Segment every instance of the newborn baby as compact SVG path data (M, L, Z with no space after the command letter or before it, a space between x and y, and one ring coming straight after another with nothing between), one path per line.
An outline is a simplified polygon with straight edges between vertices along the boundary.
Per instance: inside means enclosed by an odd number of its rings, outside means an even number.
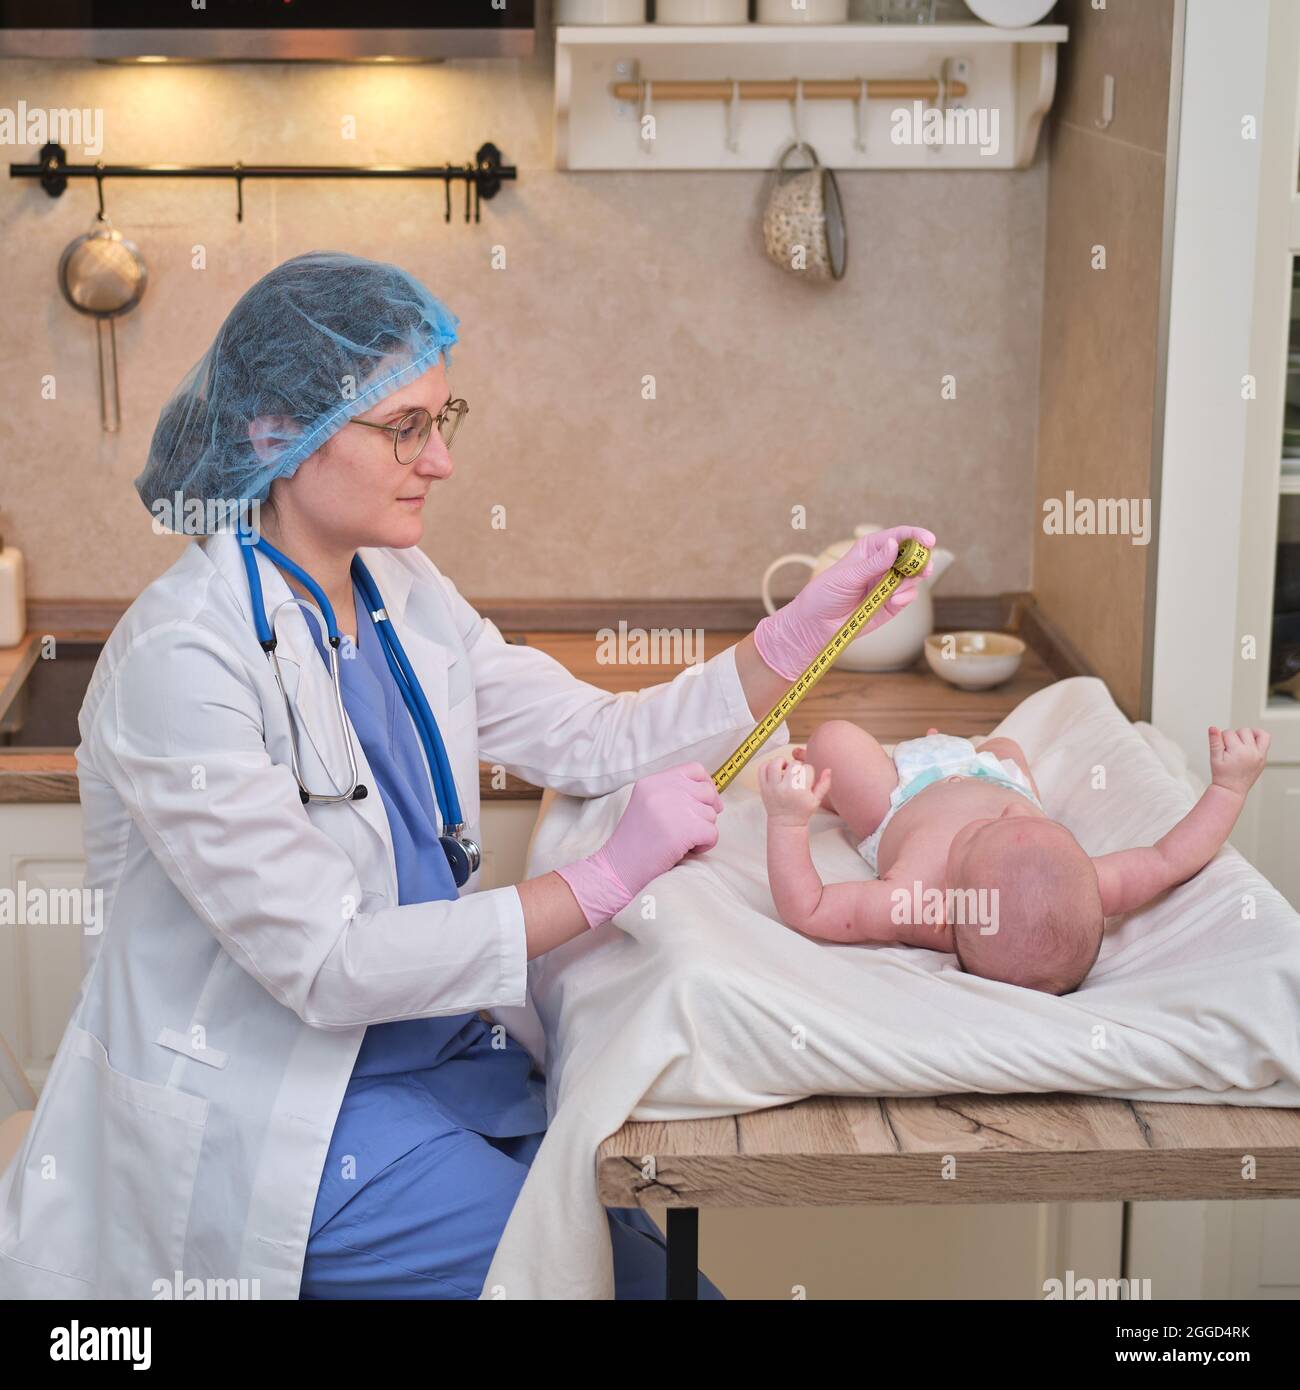
M1000 737L974 742L929 730L925 738L900 742L892 760L873 737L853 723L835 719L819 726L806 746L763 764L758 777L768 817L767 856L772 896L782 921L804 934L833 941L902 944L955 953L962 969L976 975L1054 994L1070 993L1083 981L1098 956L1105 917L1132 911L1197 873L1222 847L1264 763L1270 736L1260 730L1209 731L1212 782L1190 813L1154 845L1090 858L1066 827L1046 816L1027 759L1015 741ZM844 817L876 879L823 886L810 855L807 822L819 807Z

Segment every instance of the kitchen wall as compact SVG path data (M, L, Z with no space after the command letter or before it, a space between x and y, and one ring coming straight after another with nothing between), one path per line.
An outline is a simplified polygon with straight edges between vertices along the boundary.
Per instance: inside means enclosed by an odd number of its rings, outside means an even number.
M1117 702L1131 718L1145 717L1155 545L1153 454L1170 72L1176 0L1112 0L1105 10L1093 10L1090 0L1063 0L1056 17L1071 28L1071 41L1064 51L1051 138L1037 478L1038 514L1034 544L1033 589L1041 611L1109 685ZM1148 504L1148 542L1139 545L1136 527L1127 534L1050 534L1044 531L1042 502L1066 503L1071 492L1076 503L1110 499ZM1105 74L1116 78L1115 119L1099 130Z
M463 319L452 379L472 408L456 447L458 476L436 491L425 547L469 597L755 596L764 565L784 550L819 550L861 521L927 523L958 556L941 592L984 595L1026 589L1030 581L1046 184L1044 159L1025 172L842 174L850 232L849 276L826 290L794 281L763 260L755 226L762 173L563 174L551 168L552 40L544 29L534 61L477 61L418 68L0 63L0 107L103 107L106 161L357 163L465 161L488 138L520 169L476 226L443 222L441 185L326 182L247 183L241 226L232 182L118 180L106 183L108 213L148 259L151 283L141 307L117 325L125 422L118 437L99 432L94 326L61 301L54 278L61 249L92 222L95 186L84 180L52 200L34 183L0 178L0 529L30 554L30 592L39 597L130 597L168 565L185 542L155 535L133 488L160 405L209 341L238 294L279 260L314 247L338 248L400 262L422 277ZM791 531L791 508L807 508L807 531ZM957 399L940 399L943 375L957 376ZM507 530L491 528L495 505L507 507ZM656 377L657 400L642 400L644 375ZM491 269L492 247L505 247L507 269ZM8 149L4 159L33 160L35 149Z

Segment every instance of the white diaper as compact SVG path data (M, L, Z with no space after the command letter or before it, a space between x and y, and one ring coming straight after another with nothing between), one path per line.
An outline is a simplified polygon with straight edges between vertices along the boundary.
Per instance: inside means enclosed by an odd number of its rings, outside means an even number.
M895 748L893 759L898 776L898 784L892 792L889 808L876 830L857 846L873 873L877 873L877 857L881 837L898 809L927 786L946 777L957 775L983 778L1021 793L1042 809L1024 770L1011 759L998 759L992 752L978 752L971 741L965 738L933 733L924 737L900 742Z

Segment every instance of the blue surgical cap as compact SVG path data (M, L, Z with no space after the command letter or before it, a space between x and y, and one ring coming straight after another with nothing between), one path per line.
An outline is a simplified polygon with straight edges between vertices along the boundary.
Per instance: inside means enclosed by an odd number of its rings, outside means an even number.
M150 511L159 500L264 501L275 478L288 477L348 421L437 365L457 336L458 319L414 277L398 267L336 252L310 252L284 262L255 283L231 310L211 346L163 408L151 442L147 463L134 485ZM268 457L259 456L249 435L255 421Z

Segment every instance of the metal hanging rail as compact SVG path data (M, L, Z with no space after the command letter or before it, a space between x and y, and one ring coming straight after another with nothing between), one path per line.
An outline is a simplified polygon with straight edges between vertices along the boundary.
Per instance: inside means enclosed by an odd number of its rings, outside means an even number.
M490 142L481 145L472 163L436 166L373 165L343 166L319 165L252 165L104 164L68 164L66 150L54 142L43 146L37 164L10 163L9 177L38 179L49 197L62 196L69 178L95 178L102 212L104 178L226 178L235 180L237 193L237 220L243 221L243 181L249 179L323 178L328 179L416 179L443 180L445 188L445 222L451 222L451 182L464 180L466 188L464 221L470 222L471 190L473 194L473 221L479 222L479 199L493 199L504 181L517 179L517 168L501 164L501 152Z

